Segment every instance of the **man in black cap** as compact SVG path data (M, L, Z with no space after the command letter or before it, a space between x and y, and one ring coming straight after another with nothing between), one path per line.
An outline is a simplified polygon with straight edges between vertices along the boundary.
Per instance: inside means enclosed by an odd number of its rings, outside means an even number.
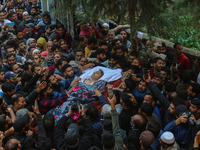
M26 27L26 33L23 38L25 38L23 39L27 41L29 38L34 38L36 40L39 38L37 34L34 33L34 29L35 25L33 23L29 23L25 25Z
M59 120L55 128L54 136L55 144L55 148L59 150L63 149L68 150L87 150L92 146L93 130L92 122L88 119L85 119L83 112L84 112L82 109L82 118L79 123L75 123L71 116L72 113L71 108L70 108L68 113ZM78 133L82 133L81 135Z

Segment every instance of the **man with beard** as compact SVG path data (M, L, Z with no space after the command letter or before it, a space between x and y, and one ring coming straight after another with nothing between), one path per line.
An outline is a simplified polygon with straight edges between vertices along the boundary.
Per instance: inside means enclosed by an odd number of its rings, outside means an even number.
M115 54L111 54L109 59L105 61L102 63L100 64L102 64L106 67L112 69L116 69L117 58Z
M150 73L151 79L153 79L155 74L159 72L160 72L161 69L164 65L164 60L161 58L158 57L154 59L153 62L153 67L148 71L149 75Z
M62 39L66 41L68 45L68 49L69 48L71 47L72 39L71 35L67 32L66 31L63 25L61 24L57 24L56 26L56 30L57 34L53 37L57 39L57 41L60 41Z
M142 80L141 80L138 85L133 91L133 94L135 98L136 99L138 104L142 104L143 102L143 101L145 94L150 92L148 89L148 83L146 81Z
M17 14L14 12L12 12L8 14L8 17L10 21L15 23L14 27L15 26L16 29L17 27L20 22L17 18Z
M178 105L185 104L183 99L182 99L178 97L173 98L170 104L170 101L166 99L166 98L160 91L156 85L153 84L149 87L154 97L154 98L158 100L161 106L163 106L165 114L164 115L163 126L164 126L168 123L172 121L174 118L175 120L175 110Z
M23 6L19 6L18 9L17 17L20 22L23 21L23 16L22 15L24 11L24 7Z
M18 46L17 51L18 49L18 54L16 56L17 61L16 59L16 61L22 64L24 64L26 60L28 60L30 57L27 52L26 49L27 48L23 40L19 40L21 41L18 41Z
M24 70L20 68L18 64L14 63L16 64L11 64L10 66L12 70L15 74L17 74L21 77L23 71Z
M72 67L70 66L72 65L67 64L63 66L62 71L65 76L65 78L70 79L68 78L73 78L74 76L74 72Z
M125 54L126 52L124 46L120 45L114 48L116 54L118 58L118 59L123 60L125 60Z
M95 62L100 63L104 62L106 59L106 53L104 49L98 49L96 52L96 56L97 60L96 58Z
M102 27L101 36L101 40L103 41L107 41L108 39L107 35L109 30L111 29L109 29L110 27L108 23L103 23Z
M20 27L23 31L25 29L25 25L31 22L33 22L30 18L29 13L25 11L24 13L23 11L22 18L23 16L23 21L20 23L18 27Z
M15 30L16 36L18 41L19 40L23 40L23 29L21 28L19 28Z
M12 22L6 19L4 19L4 11L2 9L0 12L0 27L3 28L1 27L8 23L10 23Z
M43 15L42 16L42 21L40 21L37 25L41 28L39 29L45 30L46 26L50 26L54 28L55 26L55 22L51 20L51 17L49 12L48 11L44 11Z
M32 7L30 11L31 19L34 20L34 24L38 24L41 20L42 22L42 19L38 18L37 12L37 8L36 7Z
M65 79L67 80L58 81L58 80L54 74L52 73L50 73L47 78L47 83L50 84L48 85L52 87L53 91L53 98L57 98L61 96L63 92L64 93L65 93L67 89L68 91L71 87L70 85L73 80L75 81L73 82L80 80L80 78L78 78L74 80L75 76L74 76L71 78Z
M43 95L41 100L39 102L39 107L40 111L42 114L46 114L50 109L58 105L60 105L68 99L68 97L67 93L62 93L60 97L54 99L54 95L53 90L50 86L47 85L45 89L42 91L42 95Z

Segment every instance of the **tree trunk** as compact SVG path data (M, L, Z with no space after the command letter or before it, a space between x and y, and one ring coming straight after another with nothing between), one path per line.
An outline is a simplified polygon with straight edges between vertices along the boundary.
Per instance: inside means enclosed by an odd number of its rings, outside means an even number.
M137 38L137 32L135 24L136 22L136 14L135 16L136 12L137 0L128 0L128 10L129 14L130 26L131 33L130 35L130 39L132 43L132 45L131 49L135 51L139 50L138 49Z

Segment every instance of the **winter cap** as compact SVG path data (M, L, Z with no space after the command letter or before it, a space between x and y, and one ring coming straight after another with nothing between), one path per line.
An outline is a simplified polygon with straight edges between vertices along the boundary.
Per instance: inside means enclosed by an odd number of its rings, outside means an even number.
M145 147L150 147L151 145L154 141L154 137L153 133L147 130L145 131L143 131L140 136L139 138L142 142L142 145Z
M71 123L69 126L65 135L65 139L66 145L70 146L71 147L77 144L78 140L76 139L80 137L79 132L79 128L77 124L75 123Z

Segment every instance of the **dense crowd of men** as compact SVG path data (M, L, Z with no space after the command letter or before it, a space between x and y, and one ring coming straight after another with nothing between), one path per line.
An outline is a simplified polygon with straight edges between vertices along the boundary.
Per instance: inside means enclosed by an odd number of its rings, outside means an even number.
M137 48L133 49L127 30L130 25L119 25L111 20L102 20L94 25L87 22L81 23L77 26L78 36L72 37L66 30L63 24L54 22L49 12L45 11L42 13L41 3L36 0L6 0L1 2L2 6L0 13L0 41L1 45L0 68L0 150L7 150L54 150L137 150L198 150L200 137L200 57L191 58L183 53L183 47L181 43L175 43L173 47L167 47L165 43L161 43L157 41L150 41L143 39L143 33L137 31ZM80 88L80 76L98 65L113 70L121 70L121 78L101 85L101 89L95 88L89 102L85 100L88 98L87 92ZM83 81L89 88L98 84L105 72L98 70L92 74L91 78ZM65 114L58 111L64 105L78 92L83 100L75 99Z

